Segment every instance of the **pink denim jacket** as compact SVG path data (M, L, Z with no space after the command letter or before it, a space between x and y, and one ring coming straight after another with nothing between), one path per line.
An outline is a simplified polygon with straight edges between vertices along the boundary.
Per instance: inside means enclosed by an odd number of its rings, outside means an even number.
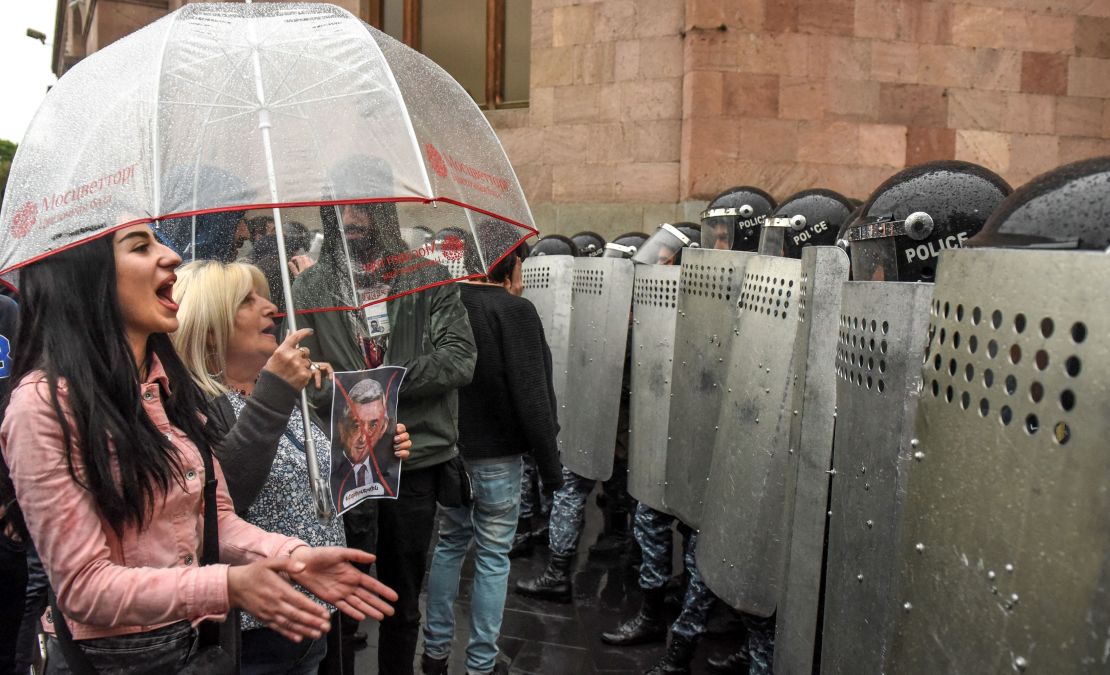
M143 632L182 620L222 619L229 610L226 564L200 566L203 523L202 513L204 476L203 462L197 447L168 420L161 400L169 381L156 356L141 390L143 408L155 425L179 449L186 487L173 480L165 500L157 499L149 522L143 530L129 525L119 538L99 513L90 493L78 485L68 473L60 424L51 404L47 382L41 372L30 373L15 386L0 431L0 442L28 528L75 640ZM219 463L214 459L219 486L217 496L221 562L240 565L267 557L287 555L304 541L263 531L236 516ZM66 389L59 385L59 400L66 411ZM76 471L81 472L80 456L74 455Z

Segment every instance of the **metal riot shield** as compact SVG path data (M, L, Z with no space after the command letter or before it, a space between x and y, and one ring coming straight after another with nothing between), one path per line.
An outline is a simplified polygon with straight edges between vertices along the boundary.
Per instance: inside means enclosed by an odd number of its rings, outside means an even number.
M786 550L783 582L776 619L775 671L809 675L813 671L815 640L821 594L821 583L836 402L835 356L837 348L837 330L843 285L848 279L850 262L843 250L835 247L804 247L801 252L801 289L799 293L797 337L794 342L794 370L785 484L786 528L784 535Z
M734 341L726 377L726 398L721 407L718 432L707 488L697 556L698 566L708 587L730 606L755 615L770 616L778 604L786 548L783 540L787 521L785 491L787 458L794 379L795 342L799 324L799 311L811 311L827 291L818 285L830 277L824 265L842 260L831 255L817 255L814 276L803 275L801 260L759 256L748 263L739 300L739 333L743 339Z
M626 350L629 337L633 283L633 264L629 259L602 258L574 258L571 325L566 385L567 389L559 408L561 461L565 467L585 478L607 480L612 472Z
M692 527L698 527L701 517L713 448L717 434L718 415L725 388L726 358L737 331L737 300L746 265L755 257L754 253L706 249L687 249L683 254L675 331L675 348L667 438L665 504L667 510Z
M915 423L914 466L907 493L899 552L900 592L887 600L897 605L894 637L885 670L892 673L1107 673L1110 626L1110 429L1110 314L1107 310L1110 261L1102 252L970 249L942 253L932 307L931 339L923 368L923 389Z
M570 256L542 256L525 259L522 264L523 297L531 301L539 314L552 357L553 387L560 409L565 399L571 324L572 288L574 272L574 258Z
M679 282L681 268L677 266L639 265L635 268L632 339L628 493L656 511L665 512L664 491L672 369Z
M890 646L897 594L896 550L909 475L914 466L910 444L920 387L921 360L926 343L933 284L886 282L850 282L845 284L837 329L838 343L835 357L837 416L834 443L820 672L846 675L883 672L883 659Z

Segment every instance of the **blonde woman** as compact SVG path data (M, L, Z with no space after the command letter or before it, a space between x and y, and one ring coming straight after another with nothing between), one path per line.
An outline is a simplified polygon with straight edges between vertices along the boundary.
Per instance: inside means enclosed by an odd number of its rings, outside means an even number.
M211 398L209 415L223 438L214 451L222 464L236 511L249 522L269 530L297 537L314 546L344 546L344 530L339 518L324 526L317 519L307 478L303 422L297 401L301 390L310 385L320 388L332 370L329 364L310 361L308 349L298 344L312 329L298 330L279 343L276 336L275 306L269 299L268 283L260 269L247 264L198 261L179 267L173 294L181 327L171 336L177 351L198 386ZM314 673L327 652L325 639L296 643L269 629L250 614L243 614L242 673ZM312 428L321 475L330 475L331 444L315 419ZM398 424L393 446L398 457L407 458L411 444L403 424Z

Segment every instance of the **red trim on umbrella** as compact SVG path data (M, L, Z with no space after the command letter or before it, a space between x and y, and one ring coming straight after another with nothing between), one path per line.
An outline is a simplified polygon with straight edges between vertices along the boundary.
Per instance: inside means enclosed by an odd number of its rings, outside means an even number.
M524 229L530 233L519 240L516 245L528 238L539 233L535 228L486 210L450 198L438 197L429 199L420 197L397 197L389 198L360 199L251 204L205 209L167 214L159 217L149 217L137 219L112 227L61 247L44 253L0 271L2 276L56 254L130 226L158 221L233 211L241 211L265 209L352 205L374 203L418 203L431 204L442 202L450 204L489 216Z

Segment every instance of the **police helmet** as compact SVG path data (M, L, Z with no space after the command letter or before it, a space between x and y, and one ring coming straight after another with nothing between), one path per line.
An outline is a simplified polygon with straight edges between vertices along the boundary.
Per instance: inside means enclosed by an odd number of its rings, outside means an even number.
M760 229L764 221L776 208L776 203L773 197L759 188L747 186L729 188L715 197L701 214L702 234L701 247L729 250L755 251L758 246Z
M847 230L853 278L857 280L892 281L933 281L940 251L960 247L980 230L989 216L1011 192L1010 186L997 174L979 165L961 161L937 161L910 167L894 175L878 187L865 204L860 215Z
M578 250L573 241L565 236L552 234L543 237L535 244L530 253L530 257L535 257L549 255L563 255L578 256Z
M640 264L660 264L665 265L677 263L682 250L687 247L700 247L700 227L694 223L683 222L674 224L663 223L637 251L632 257L633 262Z
M803 246L825 246L834 245L841 226L847 221L853 210L850 200L834 191L819 188L801 191L786 199L764 223L760 244L760 253L800 259Z
M579 255L586 257L594 257L601 256L604 250L605 241L601 236L594 232L590 231L583 231L572 236L571 239L578 248Z
M967 241L968 246L1105 250L1110 244L1110 157L1100 157L1066 165L1040 175L1016 190L997 207L979 233Z
M603 257L632 258L648 238L648 235L641 232L629 232L621 235L605 245L604 250Z

